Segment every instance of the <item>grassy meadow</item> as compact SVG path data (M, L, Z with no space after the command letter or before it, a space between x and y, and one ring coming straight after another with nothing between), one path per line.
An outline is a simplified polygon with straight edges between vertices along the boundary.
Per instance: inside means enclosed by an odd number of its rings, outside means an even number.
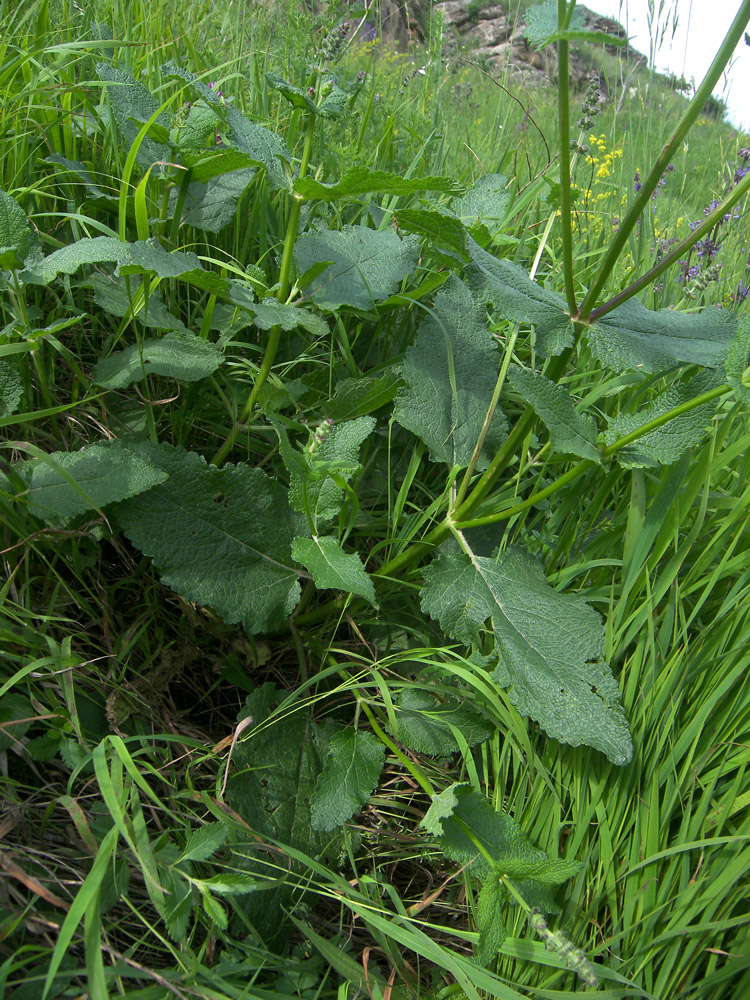
M557 46L558 87L482 66L448 34L437 11L424 18L425 44L401 53L380 42L377 3L330 2L324 15L295 0L0 0L0 996L13 1000L272 1000L600 998L738 1000L750 994L750 138L709 114L710 80L692 98L580 36L571 3L549 0L533 23L532 42ZM745 0L710 73L717 81L750 16ZM587 90L572 91L564 73L572 52L593 67Z

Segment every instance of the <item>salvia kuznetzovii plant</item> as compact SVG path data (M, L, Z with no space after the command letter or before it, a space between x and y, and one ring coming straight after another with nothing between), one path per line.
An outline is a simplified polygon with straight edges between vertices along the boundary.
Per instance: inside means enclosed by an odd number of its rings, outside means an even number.
M268 887L246 897L248 919L273 930L304 896L305 870L326 878L318 860L340 852L342 829L378 785L387 747L432 801L421 823L426 839L477 878L478 959L489 967L503 941L508 906L524 907L534 929L588 985L597 981L590 961L540 915L557 912L554 889L580 871L579 861L550 858L532 846L514 820L465 782L437 792L423 758L481 744L498 726L498 696L554 739L627 766L634 751L618 684L605 659L605 625L583 593L555 590L545 574L554 564L554 547L544 549L562 501L586 483L592 497L574 524L581 545L594 528L615 482L633 482L630 540L644 528L643 469L666 498L679 491L674 465L703 439L715 415L750 402L750 322L732 310L650 311L635 297L671 266L699 255L750 189L750 174L739 175L722 201L650 270L608 299L602 295L627 242L743 32L750 10L746 0L683 119L640 184L587 288L579 287L574 266L569 172L583 137L570 134L568 45L587 36L572 1L554 0L529 11L527 37L533 46L557 45L559 60L559 157L534 190L559 192L543 240L559 227L563 294L537 279L543 244L530 270L501 254L482 218L514 219L513 185L499 175L484 175L469 190L445 176L400 176L360 164L325 182L315 163L329 121L371 109L361 76L348 81L332 67L361 24L334 25L299 86L269 74L267 83L291 105L284 137L245 117L221 91L175 63L164 64L157 97L110 58L95 65L102 93L77 140L78 158L49 157L61 185L74 178L91 214L103 206L98 232L46 253L20 202L1 192L0 259L9 320L0 372L4 427L33 410L36 391L50 418L104 396L112 417L106 433L77 450L37 450L5 471L3 489L40 530L119 532L150 561L166 587L254 637L291 631L298 654L301 687L287 699L281 727L265 723L284 696L267 683L249 694L222 788L205 802L219 820L253 830L242 857L247 877L210 885L139 841L148 895L174 940L183 940L197 892L213 920L227 920L216 894ZM81 318L68 309L71 281L89 290L97 313L115 317L117 334L99 343L92 325L91 356L72 360L79 390L62 405L50 399L46 373L55 336ZM450 672L432 663L391 698L377 688L376 660L403 641L414 618L456 651ZM600 378L621 375L615 407L605 411L574 399L566 377L583 351ZM119 194L86 163L85 140L98 129L125 150ZM165 419L160 379L175 380L187 402L205 399L206 425L181 423L179 399ZM239 205L247 215L234 260L196 253L234 219ZM452 972L468 996L476 996L478 967L457 954ZM331 693L330 713L316 717L294 703L301 692ZM95 773L103 776L119 745L110 736L92 753ZM100 846L102 865L132 833L116 823ZM81 912L74 908L67 917L47 980L49 984ZM341 878L331 889L355 913L362 900ZM589 128L599 98L593 83L579 126ZM194 855L206 858L225 836L217 823L205 844ZM432 492L419 498L408 492L418 466ZM283 227L283 242L264 245L270 215ZM384 335L404 348L396 361L378 350ZM289 859L282 880L266 845ZM484 709L468 710L461 699L467 687Z

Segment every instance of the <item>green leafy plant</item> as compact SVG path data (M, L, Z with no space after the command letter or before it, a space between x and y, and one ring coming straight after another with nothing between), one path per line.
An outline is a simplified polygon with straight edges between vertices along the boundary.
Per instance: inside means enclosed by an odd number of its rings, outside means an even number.
M585 30L572 2L552 0L527 14L527 39L535 47L558 46L558 153L527 185L493 171L475 179L420 169L420 152L406 171L387 170L356 141L356 163L328 166L328 145L371 94L340 58L371 12L333 11L300 80L266 72L255 79L277 117L246 114L201 74L171 59L142 75L100 36L69 81L88 80L65 151L44 158L50 200L67 206L68 242L42 226L45 216L16 177L0 193L0 261L5 314L0 347L0 426L29 430L29 441L8 441L0 481L5 522L68 594L111 549L134 562L133 575L224 638L230 628L245 639L223 659L222 671L245 695L211 795L199 780L184 796L200 812L178 836L146 817L172 815L156 753L121 701L108 698L84 722L69 674L84 661L60 644L17 663L2 692L29 678L61 679L65 709L44 741L25 745L31 762L60 753L70 781L95 781L106 810L96 837L70 797L61 797L93 859L61 923L40 996L57 995L66 951L81 927L91 995L102 999L130 956L112 944L116 974L103 965L102 915L127 893L117 851L124 845L142 883L142 897L177 963L203 964L202 935L231 937L220 972L230 978L248 961L240 936L264 949L257 977L270 976L292 928L344 980L390 990L309 920L315 896L367 928L413 995L427 995L401 947L448 971L465 995L518 996L499 971L527 921L562 970L595 987L598 976L640 989L546 924L544 915L575 910L571 889L562 908L555 894L592 864L574 830L569 841L504 806L506 745L529 768L545 752L581 768L598 792L583 826L591 824L609 787L597 777L635 769L648 733L634 723L637 686L623 665L652 655L647 693L668 713L667 675L672 646L706 643L702 613L716 586L715 619L733 591L720 567L743 564L738 540L694 554L714 484L734 512L747 443L748 322L739 309L651 309L635 297L667 274L734 209L747 205L750 174L743 174L699 225L651 264L623 265L646 226L654 194L711 93L750 17L744 0L705 79L600 253L578 257L572 187L587 136L570 132L569 44L612 40ZM419 849L435 869L460 864L472 960L417 922L453 879L406 907L377 862L367 874L361 848L373 832L352 824L396 770ZM18 688L3 704L0 750L22 747L38 704ZM731 825L743 763L733 784L716 780L715 824ZM254 674L272 648L284 650L284 687ZM120 161L116 187L93 153L114 139ZM542 219L530 253L523 229L531 203ZM534 846L542 833L560 843L559 858ZM628 918L637 924L647 903L627 896ZM4 596L20 598L15 561ZM75 352L57 335L81 327ZM88 417L84 439L71 433L81 413ZM305 995L302 959L292 988ZM20 629L10 618L6 628L15 649Z

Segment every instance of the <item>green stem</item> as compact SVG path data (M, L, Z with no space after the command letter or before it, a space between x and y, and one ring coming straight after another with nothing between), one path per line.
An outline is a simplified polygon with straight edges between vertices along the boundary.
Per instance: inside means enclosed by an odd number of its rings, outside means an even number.
M571 184L570 159L569 75L569 43L562 39L557 42L558 64L558 120L559 126L561 218L562 226L562 255L565 292L570 315L576 315L576 304L574 287L570 188ZM566 0L557 0L558 25L561 30L567 22L567 7Z
M682 120L674 133L664 146L651 171L634 200L600 265L598 273L578 310L578 317L585 319L589 316L609 276L616 265L630 235L641 216L667 167L676 154L689 130L697 119L721 76L735 49L750 18L750 0L743 0L739 10L703 81L697 90Z
M588 322L594 322L623 303L653 282L657 277L678 260L719 223L731 209L750 189L750 173L748 173L733 189L716 209L687 237L674 247L659 263L629 286L601 306L591 311Z
M454 525L459 531L507 520L557 492L572 482L596 463L590 460L584 460L573 467L547 487L533 494L523 501L509 508L481 517L465 521L455 520ZM601 451L604 458L610 457L635 441L677 418L729 393L732 389L727 384L715 388L677 406L619 439Z
M221 465L229 454L237 439L252 415L259 394L267 379L274 364L280 341L282 329L279 324L270 329L263 359L252 389L246 402L230 433L211 461L216 465ZM279 276L278 301L284 303L289 295L294 248L298 232L303 198L293 192L291 209L288 222ZM308 116L303 152L298 176L303 179L307 173L315 135L316 116L311 112Z

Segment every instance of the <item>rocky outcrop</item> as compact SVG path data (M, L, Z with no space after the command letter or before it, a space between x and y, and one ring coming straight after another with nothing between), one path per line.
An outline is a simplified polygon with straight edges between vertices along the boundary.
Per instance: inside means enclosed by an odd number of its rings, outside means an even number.
M379 0L378 36L402 49L411 41L426 42L432 13L442 13L444 35L452 36L462 53L495 71L508 70L555 81L557 73L557 58L554 46L538 51L529 45L524 36L525 25L521 19L510 17L504 5L487 0ZM583 6L578 7L583 14L586 27L622 38L626 37L625 29L616 21L601 16ZM591 72L591 65L586 58L576 58L574 53L571 62L572 85L584 85ZM646 63L645 57L626 46L618 47L604 46L612 52L626 53L632 62Z

